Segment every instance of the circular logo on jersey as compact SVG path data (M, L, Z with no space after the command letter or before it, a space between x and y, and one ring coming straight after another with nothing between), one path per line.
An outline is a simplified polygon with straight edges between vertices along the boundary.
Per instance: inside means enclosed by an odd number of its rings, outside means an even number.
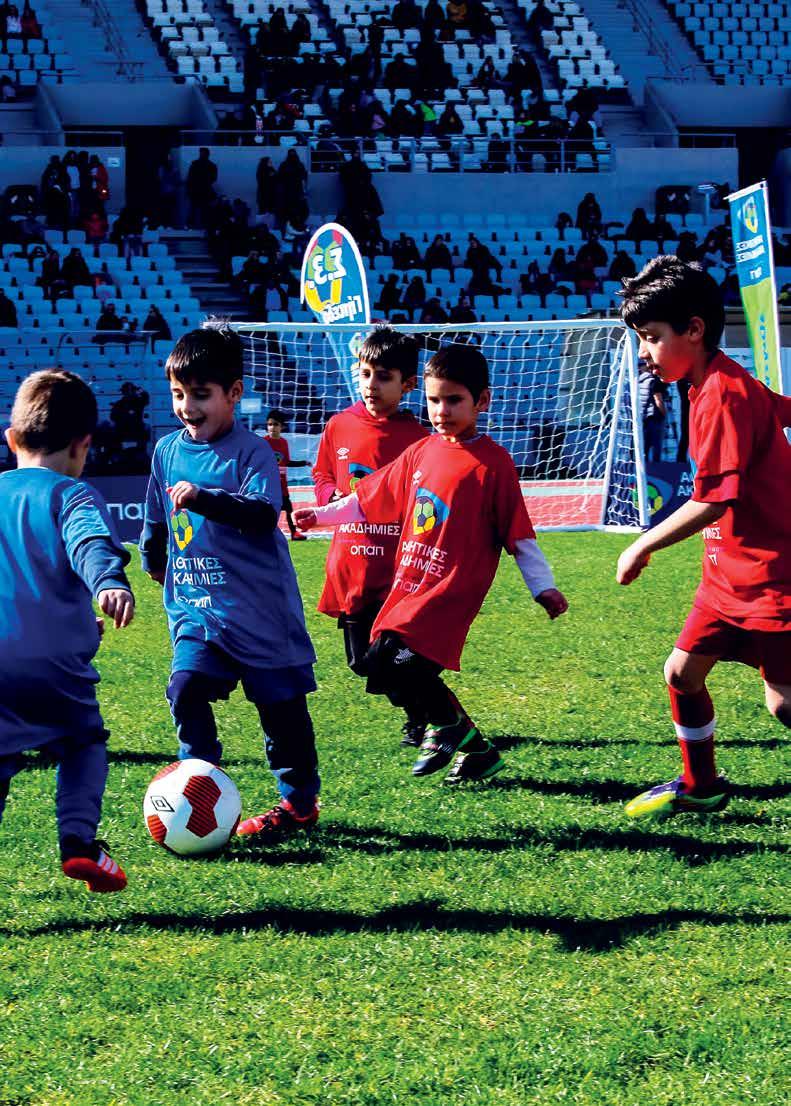
M430 533L447 519L451 509L437 496L425 488L418 488L413 513L413 533L417 535Z
M356 462L349 462L349 482L350 492L354 491L362 479L374 471L372 468L366 466Z

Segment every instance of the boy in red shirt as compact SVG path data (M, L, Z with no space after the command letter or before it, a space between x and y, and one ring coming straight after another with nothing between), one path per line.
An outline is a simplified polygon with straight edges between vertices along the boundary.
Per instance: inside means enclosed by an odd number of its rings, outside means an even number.
M443 668L458 670L467 633L494 579L502 547L514 555L531 593L553 619L568 609L564 596L555 589L551 571L536 543L513 462L507 451L477 430L477 416L488 409L491 400L486 359L474 345L444 345L427 363L424 375L428 415L437 433L410 446L396 461L365 479L350 497L322 508L297 510L294 521L302 528L359 521L374 523L400 518L401 534L393 585L372 628L372 644L367 655L369 693L385 694L411 711L422 711L430 722L412 773L417 776L430 775L454 762L445 782L488 779L504 766L498 752L480 733L439 675Z
M401 398L417 386L418 346L414 339L385 326L376 328L364 341L358 353L358 374L361 400L330 418L322 435L313 475L317 503L322 506L352 493L364 478L396 459L408 446L429 434L411 413L400 409ZM391 587L401 528L400 519L394 515L386 523L355 522L340 526L333 535L327 559L325 584L317 608L337 620L343 632L348 665L357 675L366 675L365 657L370 643L371 628ZM426 718L408 713L402 744L419 746L424 736Z
M683 758L683 774L636 797L625 808L630 816L665 816L684 811L707 812L724 809L729 799L729 781L716 773L714 753L715 711L705 683L709 672L719 660L737 661L757 668L764 679L766 706L785 726L791 726L791 512L787 509L791 477L791 450L782 428L791 425L791 398L775 394L717 348L725 320L721 295L715 280L697 267L664 255L650 261L636 278L624 280L622 317L640 338L639 355L666 384L686 379L690 385L690 454L697 467L692 498L653 530L647 531L619 556L616 580L629 585L648 564L652 553L702 531L704 543L703 574L691 611L665 667L672 715Z
M266 424L267 434L264 439L274 451L278 465L281 485L282 499L282 506L285 513L292 541L306 540L304 535L298 532L294 524L292 515L293 505L289 495L287 473L288 467L305 467L310 463L305 460L292 460L290 456L290 449L287 441L282 435L288 423L285 414L278 409L273 409L268 413Z

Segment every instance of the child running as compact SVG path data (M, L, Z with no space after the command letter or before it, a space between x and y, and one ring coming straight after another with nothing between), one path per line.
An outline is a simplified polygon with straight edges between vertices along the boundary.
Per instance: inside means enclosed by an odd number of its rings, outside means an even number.
M89 386L73 373L52 370L34 373L22 383L16 395L6 440L17 461L16 470L0 474L0 805L1 819L11 780L22 766L22 751L41 748L57 762L56 812L62 871L68 877L84 881L91 892L117 892L126 887L126 874L110 856L107 845L96 839L108 770L107 737L95 693L99 677L91 662L99 647L103 623L93 615L92 596L117 629L129 625L134 615L134 600L124 569L131 557L118 540L102 496L80 479L97 422L97 402Z
M665 384L686 380L690 386L690 454L696 466L692 498L656 527L643 534L619 556L616 581L627 586L638 577L654 553L702 531L704 546L702 578L690 613L664 669L675 730L681 748L683 774L636 797L625 808L630 817L662 817L685 811L704 813L723 809L730 800L728 779L716 772L714 746L715 712L705 679L718 660L737 661L757 668L764 679L766 707L783 725L791 727L791 514L787 508L791 481L791 450L782 428L791 425L791 399L773 393L717 347L725 324L722 297L715 280L699 268L668 255L652 259L637 277L624 280L622 318L639 335L639 355Z
M410 446L391 464L367 477L349 497L323 507L298 509L294 520L305 530L317 525L401 520L401 537L393 585L372 628L372 645L367 655L369 693L384 694L416 715L423 713L429 724L412 772L421 777L443 770L453 761L446 783L487 779L505 766L497 750L481 734L440 676L443 667L458 670L468 631L494 579L503 546L514 557L533 596L553 619L568 609L565 597L555 588L552 572L537 544L512 459L505 449L477 430L477 417L488 409L491 401L487 360L473 345L444 345L428 362L424 371L425 395L430 420L437 433Z
M267 416L266 424L267 434L264 439L270 446L276 455L280 477L281 487L282 508L285 513L287 523L292 541L301 541L306 540L305 535L299 532L294 525L292 512L293 506L289 493L288 484L288 468L309 466L309 462L305 460L292 459L290 455L290 449L287 439L282 436L287 426L287 417L280 409L272 409Z
M410 412L400 409L401 399L417 385L418 347L414 339L385 326L376 328L364 341L358 354L358 374L361 399L330 419L322 435L313 476L317 504L323 506L354 491L362 479L394 460L410 445L429 434ZM325 584L317 608L337 621L343 632L347 663L355 674L366 676L365 656L370 644L371 629L392 584L401 530L400 518L394 517L384 523L358 522L340 526L333 535L327 559ZM422 715L408 716L403 728L402 744L417 747L422 743L427 719Z
M319 775L314 733L305 695L316 687L312 669L315 657L306 629L298 586L284 536L276 527L281 505L278 467L269 445L235 421L235 411L242 394L243 350L239 336L227 327L190 331L177 342L165 365L175 413L185 427L158 441L152 461L141 544L143 568L164 587L164 601L173 647L172 670L167 695L178 733L180 759L195 757L219 764L223 753L210 703L228 697L239 682L258 712L265 735L265 750L282 798L275 808L241 822L236 833L271 839L314 824L318 818Z

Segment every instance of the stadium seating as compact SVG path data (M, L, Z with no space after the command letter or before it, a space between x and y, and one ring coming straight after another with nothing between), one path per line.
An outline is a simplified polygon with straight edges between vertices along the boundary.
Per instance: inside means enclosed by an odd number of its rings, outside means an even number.
M202 0L146 0L146 8L154 34L168 53L171 66L180 76L199 81L210 90L215 89L234 94L243 92L243 79L239 61L231 55L226 42L222 39L211 14L206 8Z
M722 84L774 85L791 83L791 6L787 3L756 2L735 4L684 2L666 0L667 6L716 79Z

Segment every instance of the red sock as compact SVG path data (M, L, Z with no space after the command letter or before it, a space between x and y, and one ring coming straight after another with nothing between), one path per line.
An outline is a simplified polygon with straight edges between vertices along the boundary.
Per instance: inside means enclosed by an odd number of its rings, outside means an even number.
M684 782L690 790L706 790L712 785L716 777L714 741L715 716L712 700L706 688L691 694L683 694L669 687L671 711L682 756L684 769L683 776Z

